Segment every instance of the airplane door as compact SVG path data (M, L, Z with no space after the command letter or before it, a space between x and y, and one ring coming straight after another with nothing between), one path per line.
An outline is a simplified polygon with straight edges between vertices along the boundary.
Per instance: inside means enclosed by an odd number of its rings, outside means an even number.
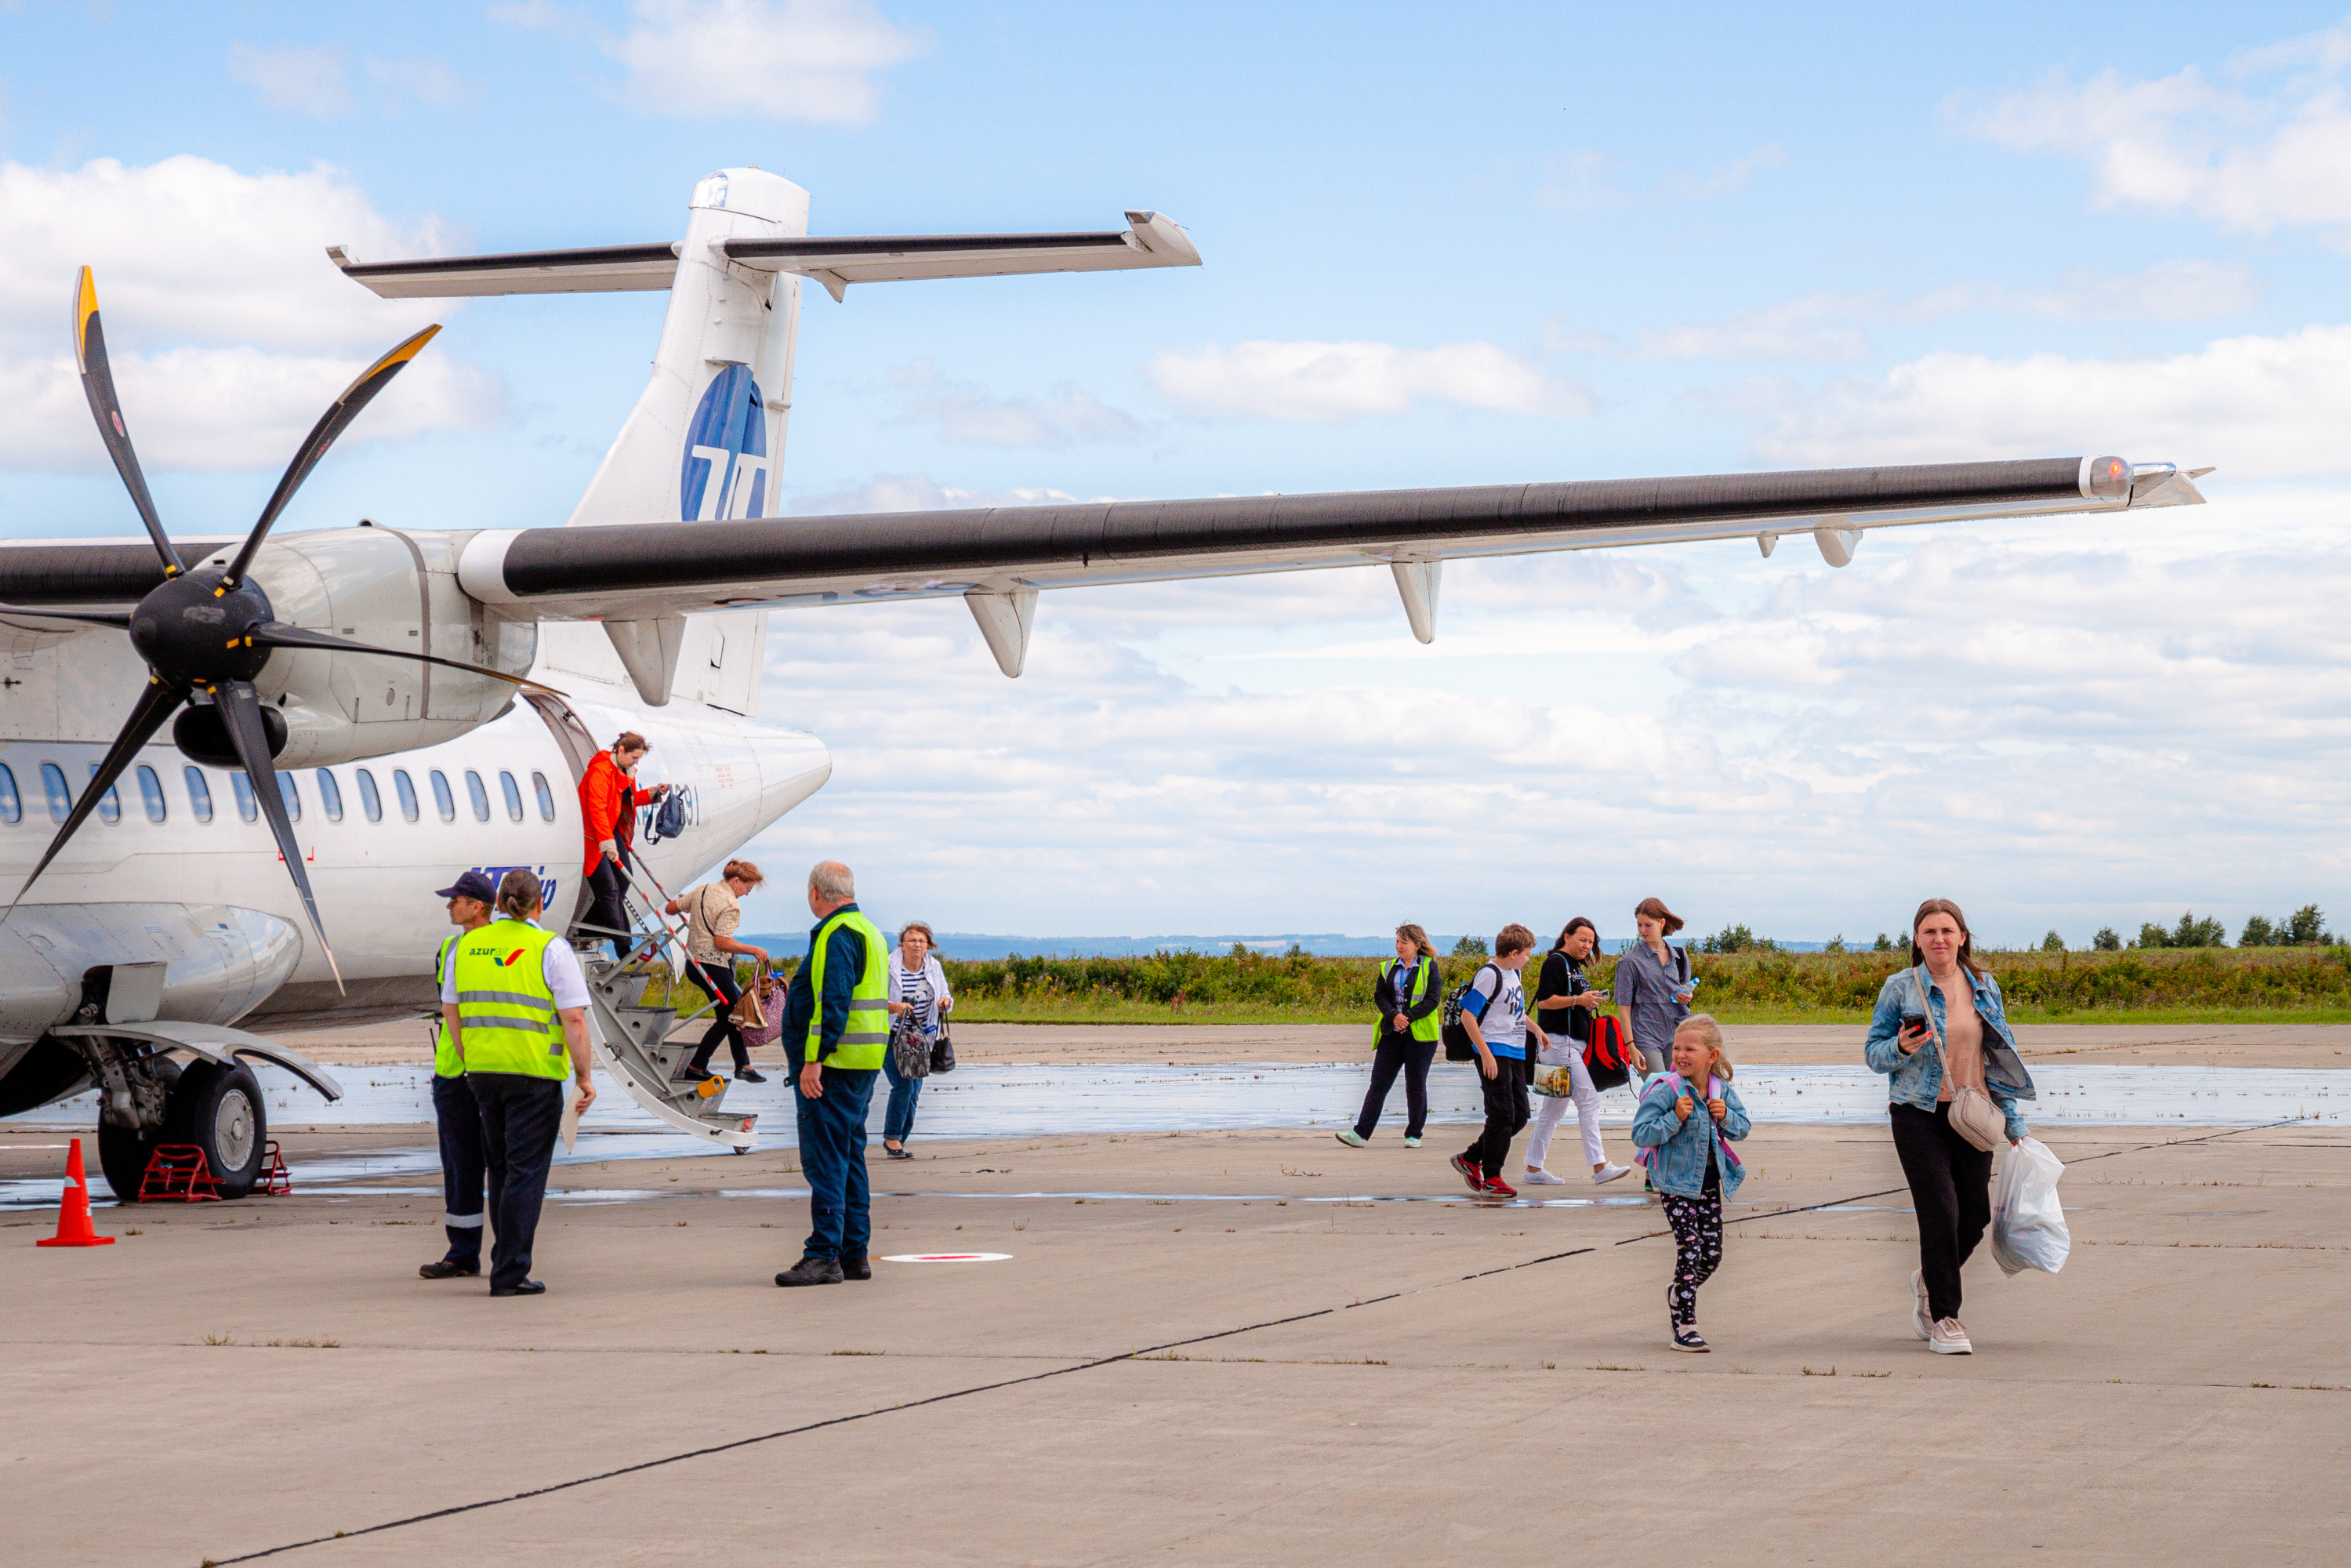
M561 698L547 692L524 692L524 697L548 726L569 766L574 785L573 813L579 811L577 788L599 747L578 716ZM576 892L563 930L574 928L586 908L590 894L584 878L573 877Z

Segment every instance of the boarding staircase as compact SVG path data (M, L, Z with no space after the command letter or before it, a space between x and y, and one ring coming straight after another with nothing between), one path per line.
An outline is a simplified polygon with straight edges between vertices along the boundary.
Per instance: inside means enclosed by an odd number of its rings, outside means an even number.
M600 1061L641 1107L674 1129L746 1154L757 1142L757 1113L726 1107L729 1082L714 1077L678 1082L674 1074L695 1051L694 1041L670 1039L680 1024L708 1016L719 1003L714 998L683 1021L673 1005L652 1005L647 997L662 977L654 960L666 958L672 998L686 966L685 926L661 914L668 895L641 867L628 870L622 901L632 923L626 933L608 933L580 924L571 936L589 984L593 1048ZM618 935L627 944L624 956L612 957L610 939Z

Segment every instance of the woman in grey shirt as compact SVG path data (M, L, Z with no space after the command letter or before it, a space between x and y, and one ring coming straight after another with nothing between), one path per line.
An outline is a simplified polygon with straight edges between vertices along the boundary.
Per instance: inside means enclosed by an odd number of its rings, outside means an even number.
M1687 949L1671 947L1665 940L1686 924L1657 897L1644 898L1635 911L1638 940L1617 958L1611 993L1629 1039L1639 1051L1642 1079L1667 1069L1674 1035L1680 1022L1691 1015L1689 1002L1697 988Z

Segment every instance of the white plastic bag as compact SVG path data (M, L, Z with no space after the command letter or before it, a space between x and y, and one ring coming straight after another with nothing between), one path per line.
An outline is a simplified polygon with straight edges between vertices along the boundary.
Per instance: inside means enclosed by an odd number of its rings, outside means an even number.
M2064 1167L2044 1145L2028 1135L2004 1153L1994 1186L1991 1249L2001 1270L2011 1277L2031 1269L2057 1273L2070 1254L2070 1236L2055 1188Z

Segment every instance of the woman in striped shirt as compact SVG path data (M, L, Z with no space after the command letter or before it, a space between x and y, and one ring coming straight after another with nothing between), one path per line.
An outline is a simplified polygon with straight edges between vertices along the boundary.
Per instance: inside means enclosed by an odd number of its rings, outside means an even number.
M923 1078L928 1075L930 1054L944 1019L953 1007L953 997L935 953L935 937L927 924L911 921L901 929L899 946L890 963L891 1040L883 1058L883 1071L890 1088L885 1115L884 1151L887 1158L912 1159L904 1145L910 1135Z

